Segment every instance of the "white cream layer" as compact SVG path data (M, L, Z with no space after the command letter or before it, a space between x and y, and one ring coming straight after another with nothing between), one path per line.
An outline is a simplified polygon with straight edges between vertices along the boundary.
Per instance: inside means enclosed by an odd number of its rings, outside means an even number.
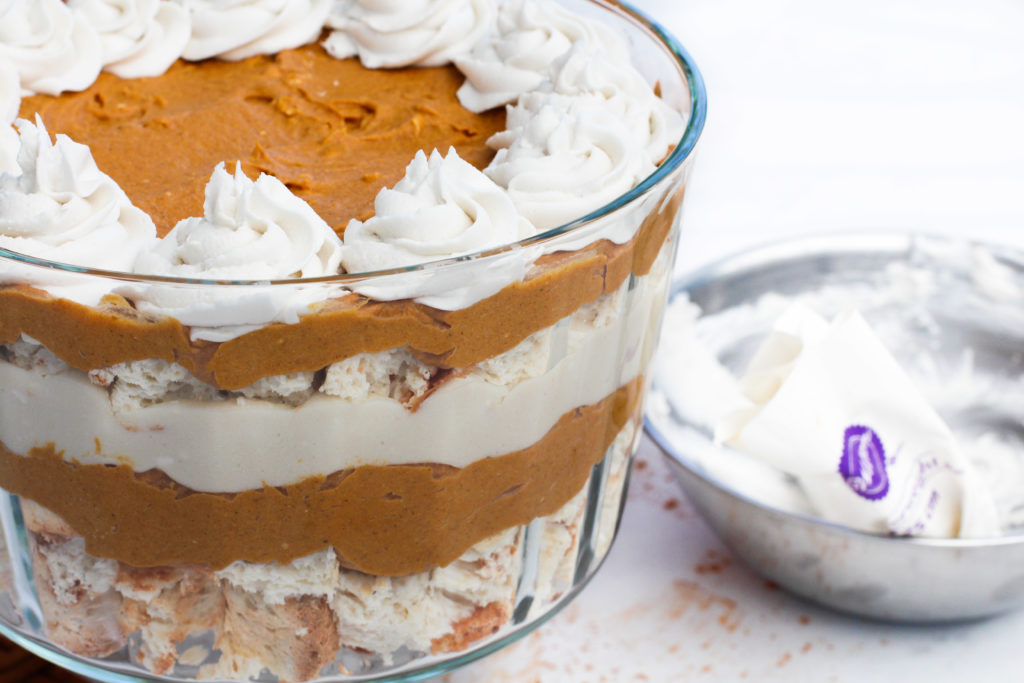
M460 377L443 384L412 413L395 400L374 397L360 403L318 394L297 408L261 400L172 401L114 413L107 391L89 382L84 373L69 371L48 375L0 362L0 441L19 455L51 443L69 459L84 463L130 464L137 472L157 468L181 484L199 491L229 492L295 483L305 478L364 465L440 463L462 468L478 460L523 449L540 440L566 411L600 401L642 373L652 353L665 292L665 262L652 275L639 279L627 294L620 315L608 325L574 335L570 345L569 317L554 326L565 352L552 351L552 357L560 359L544 374L508 387L472 377Z

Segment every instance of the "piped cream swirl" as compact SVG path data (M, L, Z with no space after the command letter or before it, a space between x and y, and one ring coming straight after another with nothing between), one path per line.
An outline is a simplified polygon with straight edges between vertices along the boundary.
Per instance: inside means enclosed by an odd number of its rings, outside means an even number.
M19 74L22 89L28 92L56 95L64 91L83 90L94 82L101 69L101 50L99 38L94 28L82 17L74 13L60 0L8 0L0 5L0 60L12 63Z
M262 175L254 183L237 167L233 176L227 173L223 163L216 168L206 188L204 216L180 221L152 250L141 253L135 263L135 273L222 280L272 280L315 277L337 274L341 257L341 240L305 201L291 193L275 176ZM312 303L325 299L332 290L323 286L176 286L155 284L131 287L130 294L142 311L168 314L193 327L193 337L221 341L270 322L296 322Z
M253 182L237 167L232 176L221 162L216 168L207 186L203 216L180 221L152 252L140 254L135 271L141 273L222 279L274 279L315 277L337 273L341 243L337 236L307 203L292 193L275 177L263 174Z
M545 79L552 63L577 43L584 43L589 52L602 52L619 61L628 61L628 51L622 39L608 26L568 11L555 4L543 4L527 0L511 0L498 9L496 31L476 45L470 53L456 58L454 62L467 79L457 94L462 105L471 111L480 112L504 104L512 103L522 94L538 87Z
M215 57L227 60L239 60L261 54L271 54L312 42L320 35L332 6L332 0L182 0L191 14L192 36L183 53L184 59L199 60Z
M639 72L628 63L620 64L605 54L591 52L584 43L578 43L553 63L547 79L536 89L521 96L515 106L509 108L506 131L496 134L489 143L496 148L509 146L542 108L589 110L599 111L617 120L617 126L630 134L635 144L645 150L647 159L653 164L658 164L679 140L685 127L681 115L660 98Z
M0 246L20 253L79 266L119 271L129 271L137 253L155 241L155 227L147 214L132 205L117 183L98 169L88 147L76 143L60 134L53 144L41 121L37 118L36 124L21 119L16 123L20 138L16 174L0 175ZM100 296L87 286L63 295L84 303L95 303ZM34 277L27 270L18 268L18 277ZM9 272L14 263L4 262Z
M549 91L557 96L566 96L577 102L582 99L620 120L622 125L634 134L637 142L646 148L650 162L659 163L680 138L685 127L682 116L655 93L653 88L629 62L617 62L608 55L591 53L580 43L553 63L550 83L539 87L540 94ZM530 95L521 106L530 107Z
M366 68L390 68L406 66L438 66L451 62L454 57L468 52L493 26L496 11L494 0L409 0L403 3L392 0L340 0L328 20L328 26L335 29L323 44L328 52L336 58L358 57Z
M566 108L547 104L521 121L517 127L501 138L508 146L499 150L484 173L507 190L517 209L540 230L553 228L580 217L610 202L627 191L655 168L620 120L597 108L571 105Z
M97 30L100 40L104 69L124 78L135 78L162 74L182 53L191 36L189 13L180 5L166 0L68 0L68 7Z
M348 272L362 272L408 266L479 251L517 241L536 233L535 228L519 214L506 192L450 149L445 157L435 150L428 158L421 150L407 169L405 177L392 188L381 190L375 201L376 215L364 222L353 220L346 228L342 262ZM457 282L447 282L447 272L423 271L382 278L372 285L356 286L357 291L379 299L415 298L422 303L440 308L461 308L492 294L511 282L524 277L529 256L524 249L509 258L492 259L480 265L487 270L478 278L467 277L464 271L456 276Z
M541 230L553 228L589 213L619 197L648 176L683 133L683 118L660 99L638 71L628 64L618 64L609 54L589 49L587 42L579 41L552 64L546 80L534 90L521 95L516 105L507 109L507 130L492 136L488 143L499 151L485 172L508 191L519 210ZM615 231L628 237L629 230Z

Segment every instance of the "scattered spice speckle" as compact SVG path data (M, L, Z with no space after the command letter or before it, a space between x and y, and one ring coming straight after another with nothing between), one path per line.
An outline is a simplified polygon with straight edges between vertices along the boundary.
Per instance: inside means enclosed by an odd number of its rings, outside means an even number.
M720 573L730 566L732 562L731 556L720 553L714 550L710 550L705 553L704 558L693 567L698 575L709 574L716 574Z
M716 621L729 632L735 632L739 628L742 615L735 600L709 592L699 584L693 581L675 580L673 584L673 599L668 614L669 618L680 619L694 604L700 611L708 611L714 608L721 611Z
M776 663L777 667L782 667L786 665L790 661L792 657L790 653L786 651L779 659Z
M811 621L809 616L801 614L798 618L799 623L802 625L808 625Z

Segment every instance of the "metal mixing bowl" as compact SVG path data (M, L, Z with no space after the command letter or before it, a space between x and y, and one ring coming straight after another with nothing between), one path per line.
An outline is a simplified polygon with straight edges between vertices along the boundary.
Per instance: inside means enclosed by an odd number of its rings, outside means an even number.
M791 297L807 294L818 297L818 307L857 305L880 320L894 354L906 368L924 359L943 378L969 346L976 393L965 391L962 400L940 412L958 435L996 430L1024 455L1024 403L1012 400L1024 380L1024 297L1024 254L1004 248L925 236L886 233L806 238L766 246L731 257L697 272L675 286L673 297L687 297L703 310L695 326L718 315L732 313L751 324L719 324L710 341L715 358L734 373L741 371L773 320L759 303L768 291ZM722 540L756 571L803 598L853 614L890 621L932 623L985 617L1024 605L1024 534L1014 531L992 539L928 539L885 536L854 530L799 511L780 509L740 491L735 483L709 472L707 454L712 447L710 430L671 401L671 393L688 380L662 365L656 368L646 424L649 434L667 455L686 495ZM920 292L913 311L901 310L900 304L878 295L880 279L901 276L913 282L916 274L925 273L930 290ZM663 349L673 347L671 333L662 340ZM991 266L982 273L978 264Z

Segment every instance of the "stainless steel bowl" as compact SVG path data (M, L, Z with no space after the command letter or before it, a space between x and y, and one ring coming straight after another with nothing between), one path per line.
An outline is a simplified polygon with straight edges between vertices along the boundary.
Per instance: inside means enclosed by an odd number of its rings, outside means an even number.
M712 352L733 373L743 368L771 321L756 305L767 291L790 296L821 293L825 306L854 304L881 318L889 336L903 340L895 354L905 365L924 359L941 373L969 346L979 391L942 415L958 434L997 430L1024 454L1024 402L1016 403L1007 387L1024 386L1024 303L1015 288L1024 293L1024 254L1003 248L919 235L862 234L808 238L770 245L728 258L678 282L672 297L686 296L702 308L701 320L734 311L761 318L748 325L719 325ZM723 541L756 571L803 598L857 615L890 621L932 623L972 619L996 614L1024 604L1024 532L988 539L927 539L884 536L858 531L755 499L705 466L708 449L712 448L710 431L669 398L685 378L660 365L655 371L646 425L650 435L668 456L684 492ZM900 273L927 273L932 291L922 292L913 315L888 298L877 296L879 280ZM671 333L662 340L663 349L673 347ZM979 275L980 260L993 267Z

